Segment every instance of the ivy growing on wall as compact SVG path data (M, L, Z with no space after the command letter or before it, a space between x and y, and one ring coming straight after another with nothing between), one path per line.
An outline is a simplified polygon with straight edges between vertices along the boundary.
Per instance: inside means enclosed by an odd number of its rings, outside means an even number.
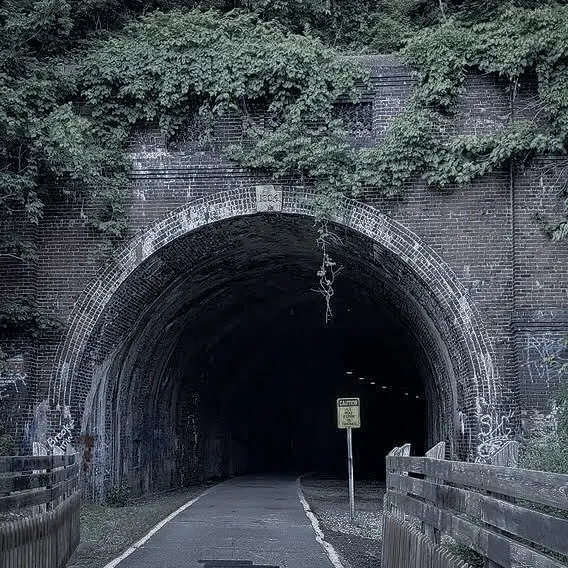
M397 195L417 176L434 186L466 184L479 177L534 155L565 152L568 123L568 7L559 2L476 0L445 1L399 0L372 2L295 3L259 0L225 3L219 0L199 3L222 10L180 9L194 2L123 0L7 0L0 9L0 223L5 236L0 243L0 257L30 262L38 254L29 235L40 222L46 204L68 199L84 204L85 218L108 252L128 234L125 198L129 165L123 150L132 129L150 123L172 136L190 113L197 113L205 126L228 112L239 115L245 128L243 142L228 149L229 156L244 166L271 172L275 177L294 176L313 185L317 195L322 219L342 194L356 195L367 186L386 195ZM382 145L371 149L356 149L347 144L344 127L332 110L338 96L356 97L366 75L323 41L358 51L397 49L403 42L402 58L418 72L418 85L404 112L393 123ZM451 134L456 106L468 71L492 72L510 82L512 98L528 74L536 75L541 116L548 120L539 122L512 117L506 128L494 134L479 136ZM568 236L568 221L562 220L549 229L554 239ZM395 37L381 38L387 19L401 32ZM353 32L344 22L358 22L359 36ZM259 108L267 116L261 123L257 120ZM12 307L2 317L11 318ZM17 231L27 224L31 230Z
M349 151L341 136L340 124L332 121L332 103L341 95L355 95L355 84L362 79L362 72L341 60L337 53L312 37L292 34L279 23L262 21L256 13L229 13L195 10L155 12L114 31L109 21L106 31L86 28L88 42L81 42L79 32L89 15L78 4L61 0L26 1L21 3L7 2L0 11L0 53L0 221L3 237L0 244L0 258L30 263L38 257L33 238L34 227L40 224L46 205L72 200L82 204L83 218L99 236L107 253L128 234L126 203L128 162L123 151L132 129L152 123L171 136L189 114L197 113L206 125L228 112L240 114L247 125L247 145L286 146L284 140L303 129L304 154L298 160L302 170L334 179L319 159L317 173L302 163L307 157L306 148L313 143L321 148L320 156L339 173L341 169L328 152L333 142L337 147L337 154ZM5 298L0 307L1 329L19 331L23 320L41 330L44 315L31 298ZM261 133L250 119L252 105L271 117L271 126ZM112 2L103 1L100 7L109 7ZM233 148L235 158L240 150Z
M385 195L399 195L412 180L420 177L433 187L463 186L482 176L525 161L537 155L565 155L568 130L568 6L553 2L539 5L528 1L519 5L514 2L491 3L486 14L472 2L464 2L463 10L444 15L444 20L438 25L413 34L400 54L403 60L416 71L418 83L404 111L392 124L385 140L377 148L357 150L347 147L341 126L331 122L316 130L298 122L279 130L275 137L261 138L254 150L237 155L246 166L272 170L277 176L295 173L311 179L324 202L333 204L335 196L347 193L355 196L365 186ZM521 84L534 75L538 90L537 119L511 116L504 128L491 134L476 135L454 134L455 115L467 74L473 72L491 73L509 83L512 102ZM547 228L553 239L561 240L568 236L568 221L562 219Z
M423 178L436 187L466 184L479 177L538 155L565 154L568 131L568 73L566 69L568 50L568 7L554 3L536 9L516 6L512 3L506 3L491 12L491 18L486 21L450 18L434 29L427 30L412 37L402 52L404 60L418 71L419 84L413 96L410 114L417 117L415 109L422 113L421 128L432 133L430 137L418 138L410 160L421 169ZM453 116L467 73L473 71L495 74L508 82L513 100L520 85L534 75L538 90L537 119L510 116L509 122L503 130L486 135L450 135ZM554 239L561 240L568 234L566 222L562 220L549 230Z

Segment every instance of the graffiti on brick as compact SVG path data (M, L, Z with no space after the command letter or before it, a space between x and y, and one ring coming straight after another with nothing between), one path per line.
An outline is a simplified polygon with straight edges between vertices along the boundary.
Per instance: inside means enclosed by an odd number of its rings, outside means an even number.
M27 386L26 383L27 375L24 371L24 361L22 356L18 356L7 360L6 364L7 368L3 373L0 373L0 401L11 398L15 394L19 394L21 388Z
M541 384L544 382L549 388L551 380L557 380L559 368L563 365L568 363L568 352L565 345L560 341L556 335L544 335L538 336L530 335L526 338L526 342L522 349L522 361L521 368L528 374L529 380L533 383Z
M478 434L478 440L476 460L482 462L487 461L491 456L502 448L507 442L511 440L513 431L511 426L514 416L514 411L510 411L505 414L500 414L494 406L488 403L484 397L480 396L476 402L476 411L480 430Z
M45 445L40 443L34 443L34 454L45 455L51 454L58 455L65 454L72 441L72 432L76 422L71 418L61 429L58 433L51 437L47 438Z

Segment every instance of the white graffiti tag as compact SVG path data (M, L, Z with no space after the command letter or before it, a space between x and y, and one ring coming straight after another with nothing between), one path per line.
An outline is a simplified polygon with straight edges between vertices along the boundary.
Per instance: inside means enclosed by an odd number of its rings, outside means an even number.
M65 454L68 447L72 449L71 445L72 437L72 432L75 425L75 422L72 418L56 435L48 438L45 445L39 442L34 442L34 455L47 455L51 454L56 455L60 455Z
M12 393L19 393L19 386L26 386L26 381L27 375L24 373L9 372L11 373L4 375L0 375L0 401L6 399L10 398Z
M556 380L561 366L568 363L568 354L566 345L555 336L528 336L522 351L522 356L523 362L520 367L527 372L529 380L533 383L542 384L543 382L550 388L550 380Z
M477 448L476 462L485 462L507 442L512 439L512 429L510 425L514 416L514 411L510 411L508 414L500 415L494 407L488 404L484 398L480 397L477 402L477 412L480 428L478 435L479 442Z

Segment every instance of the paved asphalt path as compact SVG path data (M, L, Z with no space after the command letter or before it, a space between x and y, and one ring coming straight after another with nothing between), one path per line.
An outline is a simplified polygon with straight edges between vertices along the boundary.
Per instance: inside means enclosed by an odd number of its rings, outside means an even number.
M244 568L261 566L265 568L333 568L320 543L316 543L314 531L298 497L295 479L253 476L246 476L227 481L212 488L209 493L168 522L144 544L119 564L117 568Z

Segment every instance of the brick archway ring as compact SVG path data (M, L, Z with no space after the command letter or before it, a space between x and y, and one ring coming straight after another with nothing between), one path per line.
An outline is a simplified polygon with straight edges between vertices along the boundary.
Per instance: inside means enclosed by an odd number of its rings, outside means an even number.
M268 193L263 193L261 185L208 195L174 210L138 234L119 251L111 265L105 266L84 290L73 308L64 338L58 349L55 368L49 384L49 401L52 409L64 416L70 416L72 385L90 336L109 302L122 283L150 256L179 237L206 225L227 219L269 211L287 214L314 216L314 198L311 192L298 190L282 192L279 188L269 189ZM451 318L465 345L472 374L468 379L468 397L473 395L476 406L498 407L498 377L493 361L493 349L481 317L464 286L443 259L410 230L373 207L354 200L343 198L333 221L365 236L395 255L415 272L429 288L440 305Z

